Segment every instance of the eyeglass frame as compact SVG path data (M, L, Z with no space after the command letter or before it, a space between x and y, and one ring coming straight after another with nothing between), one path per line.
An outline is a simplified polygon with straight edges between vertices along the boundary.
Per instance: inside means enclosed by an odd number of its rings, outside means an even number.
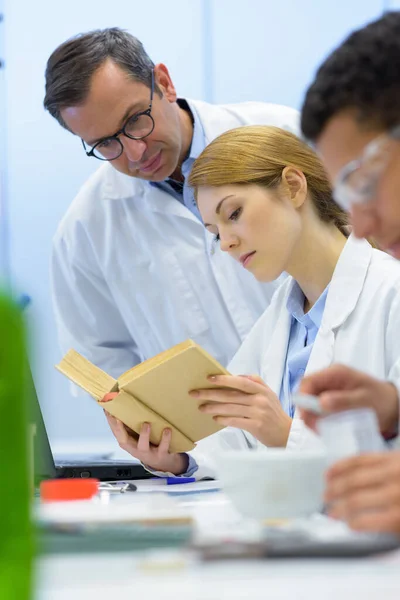
M368 143L365 147L360 157L347 163L341 170L336 179L333 190L333 197L340 207L349 212L354 204L361 205L367 205L373 198L380 178L388 162L388 158L383 161L378 173L370 174L369 193L356 192L347 181L352 174L363 166L372 157L378 155L379 152L383 152L382 148L384 144L392 140L400 141L400 123L386 132L380 135Z
M132 115L127 118L121 129L111 136L107 136L98 141L91 149L90 151L87 151L86 145L82 137L81 140L85 153L89 157L93 157L99 160L110 162L120 157L124 151L124 147L119 137L121 134L130 139L137 140L145 139L147 137L153 132L155 125L154 119L151 114L154 92L155 83L154 82L154 70L152 70L150 102L148 108L144 111L137 113L136 115ZM146 134L144 136L136 137L129 135L125 130L126 126L133 116L137 119L144 115L150 117L152 124L150 131ZM95 149L106 140L115 140L120 144L121 150L117 156L113 158L102 158L94 154Z

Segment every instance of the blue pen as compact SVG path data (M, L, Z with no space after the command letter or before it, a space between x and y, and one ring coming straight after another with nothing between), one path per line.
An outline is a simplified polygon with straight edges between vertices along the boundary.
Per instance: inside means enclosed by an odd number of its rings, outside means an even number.
M166 479L167 485L183 484L188 483L192 483L196 481L197 480L193 477L167 477Z

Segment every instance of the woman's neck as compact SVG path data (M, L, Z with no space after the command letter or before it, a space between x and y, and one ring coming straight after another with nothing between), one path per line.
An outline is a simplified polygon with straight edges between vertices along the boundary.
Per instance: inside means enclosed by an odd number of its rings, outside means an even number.
M288 266L287 271L298 283L306 297L304 311L307 312L316 302L331 280L341 253L348 239L333 225L320 224L316 227L308 228L308 231L304 231L301 238L295 248L293 254L293 258Z

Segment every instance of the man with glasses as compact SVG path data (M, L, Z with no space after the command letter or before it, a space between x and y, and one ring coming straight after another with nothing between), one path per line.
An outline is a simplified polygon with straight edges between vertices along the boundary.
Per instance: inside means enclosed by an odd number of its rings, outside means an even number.
M85 143L83 139L81 140L84 149L88 157L92 156L101 160L111 161L115 160L121 156L124 150L123 144L118 136L124 136L134 140L140 140L145 138L151 134L154 129L154 120L151 114L154 91L154 72L152 69L151 74L151 85L150 102L148 108L144 111L129 116L121 129L117 131L114 135L101 140L95 143L93 147L88 151Z
M203 226L191 190L186 183L192 165L207 143L226 130L248 124L269 124L297 131L298 112L286 107L263 103L213 106L206 103L178 98L167 68L162 64L154 65L136 38L120 29L113 28L80 35L66 42L54 51L47 63L45 107L60 124L79 138L87 156L103 164L81 189L61 223L55 236L52 263L52 281L56 317L62 349L74 348L115 377L138 363L187 338L193 338L222 363L227 364L257 319L268 305L276 285L258 283L253 276L220 250L213 237Z
M372 237L381 248L400 260L400 12L390 12L380 19L353 33L321 66L306 96L302 111L301 125L305 137L314 142L334 186L336 202L350 212L353 231L357 237ZM326 501L333 504L331 515L346 519L353 528L395 532L400 535L400 451L386 454L367 455L353 458L335 465L328 475ZM318 395L323 409L328 412L366 406L376 410L382 433L388 438L396 436L398 432L400 391L392 383L379 381L338 364L304 379L302 392ZM311 427L315 426L315 416L305 411L304 418Z

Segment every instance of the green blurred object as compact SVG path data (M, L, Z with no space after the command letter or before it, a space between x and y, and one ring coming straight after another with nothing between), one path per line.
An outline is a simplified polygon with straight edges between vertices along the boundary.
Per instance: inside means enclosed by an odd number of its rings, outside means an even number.
M29 437L27 396L25 392L25 341L24 330L20 308L5 295L0 295L0 329L1 335L0 356L0 458L2 483L0 487L0 600L28 600L31 596L33 545L32 525L30 518L30 509L32 490L29 473L28 435Z

